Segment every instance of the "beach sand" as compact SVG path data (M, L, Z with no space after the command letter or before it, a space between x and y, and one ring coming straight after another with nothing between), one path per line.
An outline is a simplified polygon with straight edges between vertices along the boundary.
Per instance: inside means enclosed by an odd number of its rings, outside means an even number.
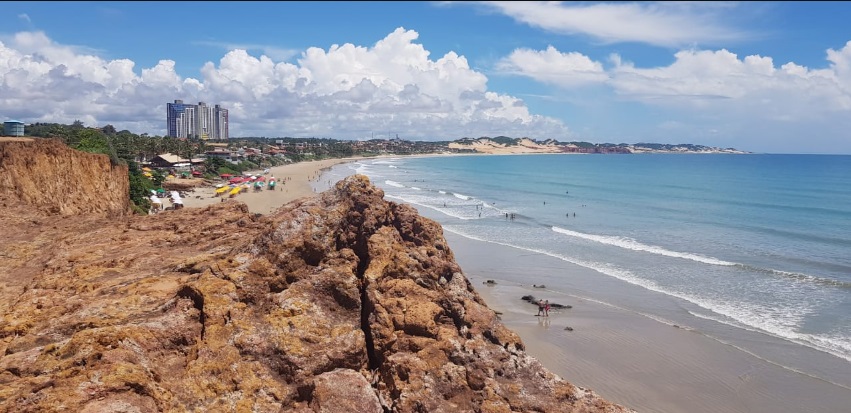
M521 337L529 354L537 358L551 371L578 386L590 389L609 400L643 412L663 412L667 413L834 412L847 411L851 403L851 388L808 376L756 357L700 332L664 323L641 314L589 299L579 291L574 294L533 287L555 277L565 277L592 270L549 257L495 244L471 240L446 231L446 239L465 275L490 307L501 314L502 322ZM335 165L358 159L348 158L290 164L273 168L270 175L282 179L291 176L283 191L248 192L228 200L245 202L252 212L265 214L297 198L316 195L313 188L327 188L320 173ZM558 304L571 305L571 309L551 310L549 317L536 317L537 307L521 299L525 295L532 295ZM214 188L200 188L185 199L187 208L221 201L213 193ZM528 284L522 285L504 280L518 279L517 274L528 274ZM608 302L617 302L617 291Z
M208 205L213 203L234 201L243 202L247 205L250 212L264 214L268 214L283 205L299 198L317 195L310 182L316 182L323 171L335 165L352 161L360 158L341 158L315 161L308 161L272 167L267 177L275 177L278 182L276 190L269 190L265 188L261 191L256 192L251 188L231 198L215 195L216 187L201 187L187 193L187 196L183 199L184 207L199 207ZM263 171L254 171L260 173Z
M501 314L502 322L521 337L529 354L540 360L548 369L577 386L589 388L609 400L643 412L686 412L693 413L742 412L846 412L851 404L851 389L808 376L756 357L699 332L664 323L637 313L568 293L533 287L551 276L570 276L572 272L592 271L554 258L495 244L471 240L446 231L445 237L465 275L490 307ZM551 310L549 317L536 317L537 306L521 299L525 294L573 307L569 309ZM503 281L517 274L529 274L525 285Z

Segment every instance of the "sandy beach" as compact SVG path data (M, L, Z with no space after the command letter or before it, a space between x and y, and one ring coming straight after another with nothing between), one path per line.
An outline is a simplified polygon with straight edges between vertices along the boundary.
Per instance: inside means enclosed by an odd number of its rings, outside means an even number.
M272 191L265 188L261 191L255 192L251 189L241 193L232 198L215 195L216 187L201 187L189 192L183 201L185 207L202 207L213 203L234 201L246 203L250 212L264 214L268 214L283 205L299 198L317 195L310 183L316 181L324 170L341 163L350 162L361 158L340 158L315 161L308 161L272 167L267 177L275 177L278 182L278 188ZM254 171L260 173L263 171Z
M501 313L503 323L521 336L529 353L550 370L576 385L589 388L607 399L643 412L706 412L844 412L851 403L851 390L841 383L828 383L741 351L732 344L719 341L700 332L662 323L641 314L590 300L579 291L574 294L534 287L544 285L547 277L590 270L542 255L532 256L509 247L472 240L447 232L445 236L466 276L491 308ZM569 309L552 310L548 318L536 317L537 307L521 299L525 294L573 307ZM531 274L526 285L503 280L512 274Z

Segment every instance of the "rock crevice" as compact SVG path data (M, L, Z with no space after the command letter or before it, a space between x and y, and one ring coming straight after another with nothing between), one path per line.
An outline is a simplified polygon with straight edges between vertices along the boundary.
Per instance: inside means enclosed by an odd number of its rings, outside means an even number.
M359 174L346 178L321 195L287 204L268 216L251 215L242 203L227 203L165 212L152 217L121 214L121 201L94 214L74 205L41 208L47 194L28 196L23 172L13 171L0 185L14 185L15 198L0 192L0 198L11 205L0 218L0 255L7 263L0 268L0 411L37 412L81 411L432 412L614 412L629 411L558 378L525 353L521 338L506 328L480 298L456 263L438 224L419 215L412 207L385 201L383 192ZM0 161L0 168L40 168L59 148L34 142L28 163ZM106 168L84 179L114 179L115 169ZM82 182L80 188L112 188L120 193L120 185ZM0 150L19 160L18 147Z

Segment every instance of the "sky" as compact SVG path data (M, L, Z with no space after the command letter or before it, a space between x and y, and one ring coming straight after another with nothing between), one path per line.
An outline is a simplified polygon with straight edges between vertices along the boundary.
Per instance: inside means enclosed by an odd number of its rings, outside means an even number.
M600 143L687 143L765 153L851 154L851 2L166 2L32 2L2 2L4 18L0 26L0 120L70 123L78 119L88 126L112 125L122 131L166 135L166 104L178 99L188 103L220 104L229 110L231 137L253 136L351 139L394 138L423 141L502 136Z

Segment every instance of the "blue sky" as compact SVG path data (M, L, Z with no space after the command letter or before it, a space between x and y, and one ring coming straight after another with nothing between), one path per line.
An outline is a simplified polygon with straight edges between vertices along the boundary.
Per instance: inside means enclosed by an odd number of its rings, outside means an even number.
M165 104L176 99L222 105L230 110L231 136L293 136L353 139L394 136L412 140L440 140L501 135L565 141L691 143L769 153L804 153L851 154L851 8L850 2L141 2L3 2L4 21L0 26L0 118L36 122L71 122L78 119L90 126L112 125L138 133L165 134Z

